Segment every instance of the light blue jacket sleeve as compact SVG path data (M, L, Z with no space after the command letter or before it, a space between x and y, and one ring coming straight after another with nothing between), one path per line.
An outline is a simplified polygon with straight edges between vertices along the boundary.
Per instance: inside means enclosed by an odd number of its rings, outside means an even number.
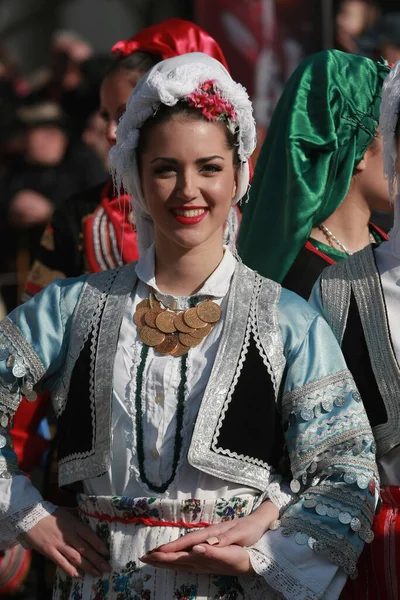
M29 530L41 519L50 514L57 508L43 500L28 478L19 470L9 431L11 419L17 409L23 393L29 401L36 401L37 391L51 388L63 366L68 346L72 316L84 284L85 277L73 280L63 280L55 281L39 294L15 310L0 322L0 549L8 547L16 543L20 534Z
M71 322L73 313L84 284L85 277L66 280L58 280L54 282L29 301L17 308L0 322L0 410L6 415L12 416L18 406L22 392L32 401L35 397L35 390L50 389L63 364L68 346Z
M291 486L298 499L284 511L274 531L269 531L250 551L253 567L270 585L289 599L300 597L317 599L331 597L329 590L343 587L346 575L355 576L356 564L365 543L373 540L371 528L379 492L377 469L375 461L375 443L361 399L334 335L325 321L303 299L283 289L279 307L279 319L287 363L281 389L281 412L292 479ZM253 593L252 598L263 597Z

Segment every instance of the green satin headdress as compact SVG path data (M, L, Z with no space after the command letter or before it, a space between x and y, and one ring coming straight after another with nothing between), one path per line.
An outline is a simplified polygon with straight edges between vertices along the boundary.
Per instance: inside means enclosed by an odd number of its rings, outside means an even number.
M245 206L238 243L239 251L245 263L263 275L279 282L283 280L313 228L321 223L337 209L347 194L355 166L359 163L375 134L378 125L382 85L390 67L366 58L328 49L312 56L302 62L288 81L274 114L257 163L248 202Z

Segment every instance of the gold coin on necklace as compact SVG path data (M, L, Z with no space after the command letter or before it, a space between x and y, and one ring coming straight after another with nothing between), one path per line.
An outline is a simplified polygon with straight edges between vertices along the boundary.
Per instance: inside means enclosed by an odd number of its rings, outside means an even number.
M141 323L143 318L145 315L149 310L149 308L143 307L142 308L138 308L135 313L133 318L134 322L138 327L140 323Z
M145 345L153 347L158 345L165 341L165 334L161 332L154 328L148 326L144 326L143 328L139 330L139 334L142 340Z
M150 308L150 304L149 299L145 299L143 300L137 304L136 309L137 310L142 309L140 308L145 308L149 309Z
M207 323L214 323L218 322L221 316L221 309L219 305L212 301L208 300L199 304L198 304L196 308L197 314L201 320Z
M168 311L164 311L157 315L155 320L155 324L157 328L161 331L165 333L172 333L176 331L175 322L174 323L175 315L173 312Z
M165 336L165 340L160 344L156 345L154 348L154 350L161 354L173 354L178 345L178 339L177 335L169 334Z
M175 315L174 322L176 328L179 332L186 333L190 333L195 330L194 329L186 324L183 319L183 313L180 313Z
M194 337L190 334L180 333L179 336L179 341L185 346L190 347L188 348L194 347L201 343L203 339L196 338Z
M175 357L179 357L185 354L189 351L190 348L186 346L185 346L179 341L177 346L175 350L173 352L173 356Z
M186 324L194 329L206 327L207 323L200 319L197 313L197 311L196 307L188 309L183 313L183 319Z
M163 309L159 308L151 308L145 315L145 320L147 325L152 328L156 328L156 326L155 322L157 317L160 313L164 312Z
M190 335L195 338L201 340L205 338L211 331L214 325L207 323L206 327L204 327L200 329L194 329L187 335Z

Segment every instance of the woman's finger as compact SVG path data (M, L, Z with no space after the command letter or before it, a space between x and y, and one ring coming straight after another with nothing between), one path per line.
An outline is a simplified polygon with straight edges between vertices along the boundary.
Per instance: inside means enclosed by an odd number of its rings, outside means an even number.
M155 552L149 553L140 558L141 562L152 564L164 562L165 563L174 564L179 563L184 564L186 559L187 561L191 553L185 552L168 553L157 551L153 551Z
M80 578L80 575L78 571L75 566L68 561L63 554L61 554L58 550L54 549L52 551L46 554L50 560L51 560L68 575L74 578Z
M76 530L77 534L91 546L95 550L104 556L109 556L109 551L107 547L103 541L97 536L95 532L91 530L89 526L85 524L78 520L77 523Z
M92 569L96 571L96 576L97 576L104 572L110 572L111 568L107 561L82 539L78 537L69 543L77 553L81 556L82 560L82 564L90 564Z
M235 521L229 521L221 524L213 525L195 532L191 532L170 543L163 545L156 549L157 551L168 552L178 552L192 547L197 544L205 543L210 539L217 537L218 538L235 526Z
M86 559L83 555L73 548L67 546L64 551L64 555L66 559L80 570L86 573L95 577L99 577L103 574L99 570L95 568L93 564Z

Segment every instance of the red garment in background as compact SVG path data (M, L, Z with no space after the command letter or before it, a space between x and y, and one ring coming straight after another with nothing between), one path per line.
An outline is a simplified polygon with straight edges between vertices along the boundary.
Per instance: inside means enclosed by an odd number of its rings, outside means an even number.
M127 41L123 40L116 43L112 48L112 52L121 56L127 56L137 51L147 52L161 57L163 60L184 54L194 52L202 52L218 60L228 69L227 63L223 53L218 43L207 33L197 25L188 21L177 18L172 18L166 20L161 23L145 29L140 32Z
M357 579L348 581L340 597L341 600L400 600L400 487L386 486L381 489L382 508L375 518L373 526L375 537L373 542L366 545L357 566L359 575Z

